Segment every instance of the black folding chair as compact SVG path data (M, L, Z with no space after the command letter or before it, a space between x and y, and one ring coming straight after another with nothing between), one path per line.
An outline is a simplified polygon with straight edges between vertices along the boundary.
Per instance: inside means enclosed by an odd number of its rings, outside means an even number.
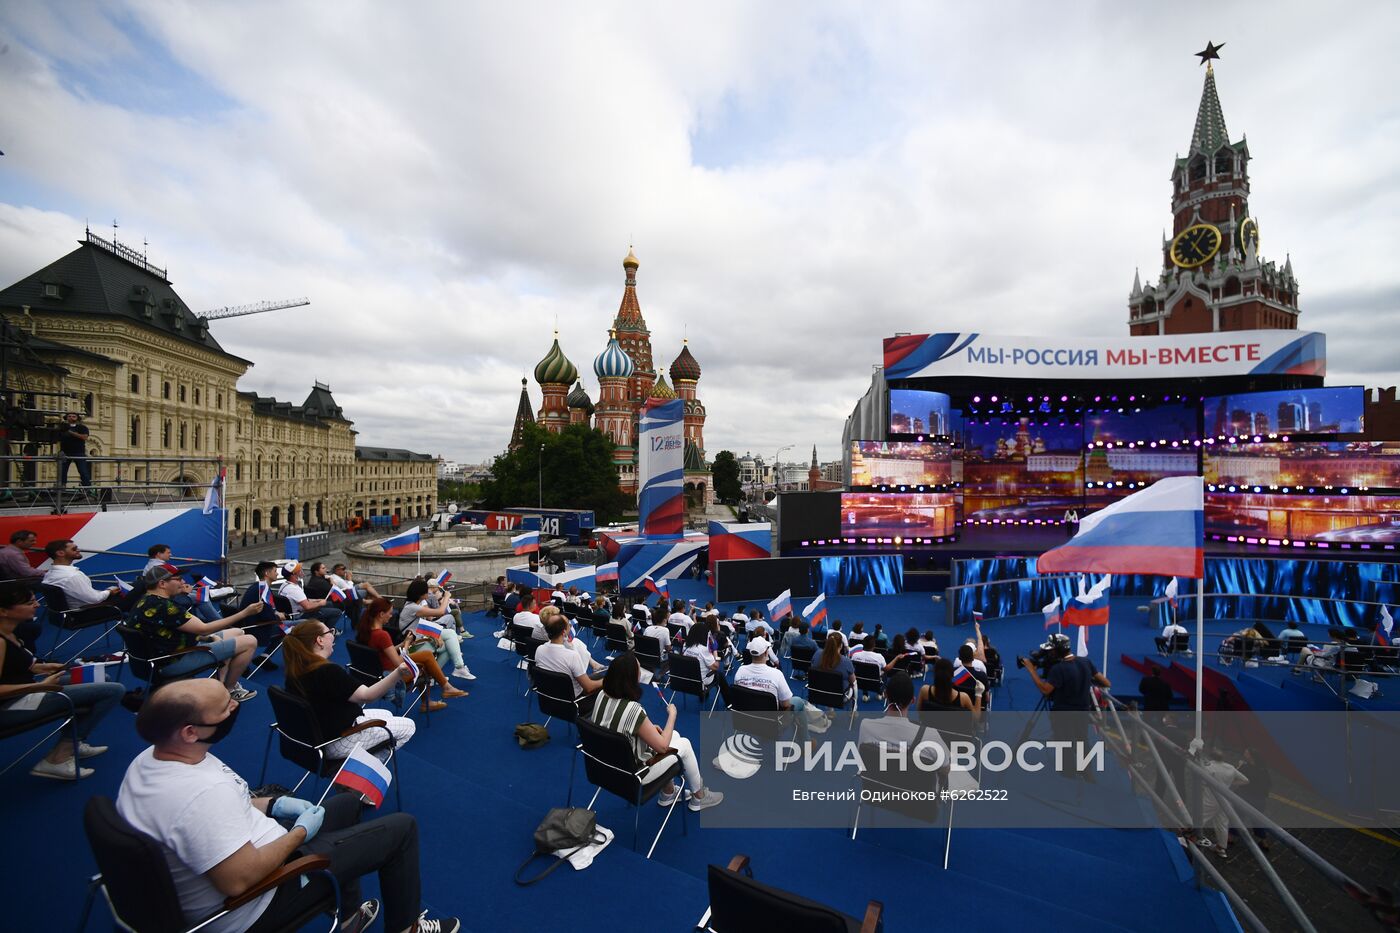
M122 620L122 612L118 606L105 603L83 608L71 608L64 591L58 586L40 583L36 586L37 591L43 598L48 621L61 631L70 633L56 641L48 656L57 657L60 650L81 631L99 626L104 628L102 634L89 643L89 647L100 639L105 640Z
M63 693L60 685L37 683L22 687L10 694L11 699L34 694L57 694L64 702L47 713L28 721L0 728L0 741L58 722L58 725L44 734L38 741L0 771L0 776L7 772L72 722L76 711L71 698ZM74 729L72 736L75 767L79 761L78 754L79 739Z
M883 933L882 902L869 900L863 918L859 920L828 906L754 880L748 855L734 856L724 870L714 864L708 865L709 906L695 928L706 933L732 933L756 930L798 930L802 933Z
M866 804L898 813L904 817L928 823L937 822L940 812L940 796L945 778L940 770L920 768L911 758L916 754L912 743L906 750L906 758L886 759L878 743L861 743L858 747L861 763L858 779L861 790L852 823L851 840L855 841L863 808Z
M346 669L358 683L367 686L375 685L384 675L383 666L379 650L352 639L344 640L350 662ZM397 712L401 713L407 708L411 713L429 689L432 679L427 673L421 672L413 684L397 683L387 696ZM426 724L431 725L431 717L424 703L424 719Z
M535 653L543 642L537 640L534 636L534 630L529 626L512 622L507 627L508 635L511 641L514 652L518 655L517 668L517 689L519 686L521 674L527 671L534 658ZM525 694L528 708L528 695L530 687L527 681Z
M850 705L852 712L852 722L854 722L856 709L854 690L848 686L849 681L845 675L838 671L813 668L809 672L807 695L808 702L821 707L843 711Z
M806 677L815 656L816 649L814 646L794 645L790 652L790 658L791 670L795 678L802 679ZM798 677L799 673L803 677Z
M853 661L853 666L856 676L856 687L862 693L871 693L878 697L883 693L883 667L874 661Z
M309 905L302 914L290 921L286 929L301 929L322 914L330 913L330 933L338 927L339 887L329 868L331 859L324 855L307 855L283 864L241 894L224 900L219 909L209 916L191 922L184 916L162 844L127 823L108 797L98 796L88 799L83 816L84 830L100 872L91 879L79 927L85 930L95 896L100 890L115 922L121 929L155 933L192 933L287 883L315 884L325 895Z
M608 623L606 629L606 649L610 652L618 654L625 653L632 650L628 640L629 629L626 623L614 621Z
M575 679L567 673L544 670L535 663L530 664L531 691L541 713L546 715L545 728L555 717L571 725L575 734L575 750L571 757L568 800L565 806L571 806L573 780L577 755L577 723L582 718L581 709L582 699L575 696Z
M646 855L650 858L675 809L685 799L685 778L679 757L672 748L653 757L644 763L637 763L631 737L597 725L586 719L576 721L580 742L577 749L584 754L586 777L598 788L586 808L593 809L599 795L605 789L635 808L634 817L633 850L636 850L640 810L643 805L661 793L671 780L678 779L679 791L670 806ZM669 764L645 784L642 779L652 766L669 758ZM685 806L682 806L682 828L686 832Z
M1298 660L1302 648L1307 646L1308 640L1306 636L1291 636L1286 641L1284 652L1291 663L1296 664Z
M731 722L736 732L743 732L769 744L776 742L784 733L789 722L789 711L780 710L777 698L773 693L743 686L736 683L730 685L730 698ZM795 725L795 719L790 721Z
M208 649L197 645L189 648L170 651L164 648L157 640L133 627L119 624L115 627L125 646L125 661L136 676L147 683L151 690L171 681L209 675L219 667L220 663ZM204 660L195 669L176 675L164 675L164 669L176 660L190 655L201 655Z
M652 674L652 682L662 686L665 682L667 669L667 659L663 654L663 649L660 640L654 636L636 635L634 641L634 652L641 666Z
M605 640L608 635L608 629L612 619L604 613L591 613L585 618L593 637L593 644L596 648L599 640Z
M378 718L353 725L338 736L324 737L309 701L302 697L274 685L267 688L276 720L270 726L259 783L264 784L273 736L278 736L281 756L307 772L291 790L295 793L308 776L315 775L318 780L333 777L345 761L345 757L331 758L324 749L339 739L372 729L381 729L386 738L364 749L373 754L388 748L394 775L393 782L397 808L402 809L395 741L385 722Z
M718 703L719 691L712 681L708 684L704 680L704 672L699 658L684 654L673 654L670 660L667 685L679 694L697 696L702 709L711 689L715 690L714 706ZM711 677L723 677L723 672L717 672Z

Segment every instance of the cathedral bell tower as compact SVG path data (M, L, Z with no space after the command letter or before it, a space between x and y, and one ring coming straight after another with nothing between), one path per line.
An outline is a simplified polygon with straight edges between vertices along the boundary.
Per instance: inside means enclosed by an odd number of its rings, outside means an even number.
M1218 59L1220 46L1210 44L1198 54L1207 70L1187 155L1175 159L1172 172L1172 235L1162 239L1163 269L1157 281L1144 285L1136 272L1129 298L1129 330L1135 336L1266 329L1297 329L1298 289L1289 258L1281 269L1261 258L1259 222L1250 213L1248 166L1250 155L1245 138L1231 143L1218 95L1212 60Z

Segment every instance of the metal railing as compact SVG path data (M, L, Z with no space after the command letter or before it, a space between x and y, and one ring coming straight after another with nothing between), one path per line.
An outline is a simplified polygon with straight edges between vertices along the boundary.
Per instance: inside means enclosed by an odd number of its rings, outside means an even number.
M0 490L0 509L47 509L60 515L74 507L146 506L164 503L200 501L207 491L207 479L160 481L150 479L152 472L173 467L177 476L184 476L189 468L222 464L219 458L179 457L97 457L69 458L60 454L24 456L0 456L0 478L4 479L4 488ZM90 472L91 484L81 485L80 476L74 476L79 461L84 461ZM53 467L53 479L40 479L40 466L47 475L49 465ZM143 478L134 479L137 469L145 470ZM70 484L60 479L78 480Z

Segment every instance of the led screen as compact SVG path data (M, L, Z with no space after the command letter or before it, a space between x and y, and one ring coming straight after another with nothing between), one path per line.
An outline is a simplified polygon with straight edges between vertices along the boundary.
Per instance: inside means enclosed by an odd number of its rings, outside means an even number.
M957 498L954 493L842 493L841 498L841 533L843 537L950 537L955 533Z
M890 405L890 434L932 435L953 435L956 431L961 414L952 410L949 395L940 392L906 389L891 389L889 393Z
M1145 444L1168 445L1185 441L1188 445L1198 438L1198 415L1195 407L1183 405L1163 405L1146 409L1130 408L1119 410L1108 409L1085 413L1083 425L1086 444Z
M1305 442L1209 445L1204 454L1204 475L1206 484L1298 489L1345 488L1349 490L1400 489L1400 442L1332 442Z
M913 442L853 441L851 453L851 471L848 485L853 488L885 485L928 486L948 486L961 479L961 464L951 444L944 442Z
M1266 436L1270 434L1319 434L1362 433L1363 426L1364 390L1358 386L1246 393L1207 398L1204 403L1204 429L1207 436Z
M1274 542L1308 542L1331 545L1400 544L1400 496L1333 495L1327 496L1207 492L1205 499L1205 531L1209 535Z
M986 495L1024 497L1078 495L1082 492L1084 466L1082 425L1077 421L1023 418L968 422L965 430L964 465L964 487L968 495Z

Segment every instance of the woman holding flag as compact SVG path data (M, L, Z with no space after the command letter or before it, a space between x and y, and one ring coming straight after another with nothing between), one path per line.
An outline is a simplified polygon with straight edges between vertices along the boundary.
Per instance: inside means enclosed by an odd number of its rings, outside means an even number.
M429 645L439 664L449 659L453 667L451 676L470 681L476 679L467 666L462 656L459 635L450 623L450 605L433 605L430 598L430 585L424 577L416 577L408 586L405 598L405 604L399 615L399 625L401 633L418 640L418 645Z
M341 736L326 747L325 754L331 758L345 758L357 746L370 747L381 743L385 737L383 729L373 728L343 736L350 727L369 720L381 720L393 738L394 748L402 747L416 732L414 721L385 709L364 709L363 704L382 699L410 670L409 664L402 660L372 685L359 685L344 667L329 661L335 646L335 631L316 618L298 623L283 641L286 670L286 688L307 700L324 736ZM381 758L387 759L389 749L378 752Z
M49 754L31 769L31 775L70 781L93 774L93 769L80 766L74 758L74 735L76 731L78 758L91 758L106 752L108 747L88 745L84 740L96 725L121 699L125 691L119 682L77 682L64 664L39 662L20 642L15 633L17 627L34 619L38 604L31 587L21 583L0 584L0 727L18 726L71 704L75 716ZM41 685L58 688L67 700L50 692L24 692L24 688L34 687L36 675L42 676ZM80 667L73 671L106 671L101 665L92 668Z
M379 653L383 670L388 671L397 670L402 663L402 658L406 653L411 636L404 639L402 646L396 646L385 626L392 613L392 607L388 600L381 597L371 601L362 613L356 637L358 642L375 648ZM423 650L406 656L417 668L428 674L440 686L443 700L468 696L467 692L452 687L431 651ZM446 708L446 702L430 700L425 690L422 702L426 711L435 711ZM411 683L415 678L406 674L404 678Z

